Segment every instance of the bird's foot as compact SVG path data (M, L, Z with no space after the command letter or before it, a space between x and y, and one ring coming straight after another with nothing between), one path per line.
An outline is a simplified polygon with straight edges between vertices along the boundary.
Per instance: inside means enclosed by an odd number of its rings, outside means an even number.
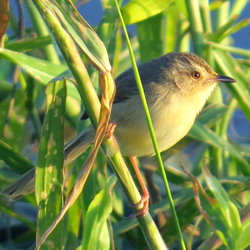
M133 213L132 217L141 217L146 216L144 215L148 212L149 204L149 193L147 188L145 184L142 176L138 167L138 165L136 161L136 158L132 156L129 157L129 158L134 169L139 182L141 187L142 193L140 202L135 205L135 207L138 211L134 214Z
M144 193L141 197L141 198L140 202L135 205L135 207L138 211L135 213L131 215L134 217L144 217L147 212L148 212L149 204L149 193L147 192L148 193Z
M114 133L116 125L116 123L112 122L111 121L108 125L108 126L106 130L105 135L107 139L110 139Z
M132 219L136 217L144 217L148 211L149 205L149 194L144 194L141 196L141 200L136 204L131 204L131 206L135 208L138 211L134 213L133 213L127 217L124 218L128 219Z

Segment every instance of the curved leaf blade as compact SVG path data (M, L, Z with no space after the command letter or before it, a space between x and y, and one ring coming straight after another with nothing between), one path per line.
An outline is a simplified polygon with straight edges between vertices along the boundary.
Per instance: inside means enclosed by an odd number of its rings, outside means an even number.
M39 81L43 84L46 84L55 77L66 70L68 68L64 65L58 64L52 63L52 62L33 57L25 54L13 51L6 49L0 48L0 55L6 59L7 60L17 65L18 65L26 71L34 78Z
M242 151L241 153L238 149L228 142L224 140L217 134L211 130L206 128L196 121L196 122L189 133L190 136L198 140L202 141L206 143L222 149L229 152L237 158L237 159L244 165L240 167L244 167L243 171L245 171L250 174L250 169L248 164L244 157L242 155Z
M156 0L158 1L152 0L130 0L122 9L122 15L124 20L126 24L131 24L139 22L148 18L156 15L164 11L169 5L172 1L173 0Z
M108 181L105 188L100 191L95 197L91 203L86 214L85 227L83 239L83 249L109 249L109 238L107 226L107 220L112 211L112 198L111 193L117 179L115 176L111 176Z

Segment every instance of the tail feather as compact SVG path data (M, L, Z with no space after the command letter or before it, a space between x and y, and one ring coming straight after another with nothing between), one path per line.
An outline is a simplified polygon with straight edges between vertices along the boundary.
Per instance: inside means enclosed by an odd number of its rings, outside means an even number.
M17 200L33 192L34 192L35 182L35 168L32 168L27 172L19 177L16 181L1 192L2 194L7 196L12 200Z
M93 127L91 126L90 126L87 128L80 134L75 138L65 145L64 150L65 153L64 158L64 166L66 166L69 164L82 153L92 144L94 143L95 131Z
M88 148L94 141L95 132L94 128L91 126L87 128L83 131L83 132L71 141L64 146L64 166L67 166L69 164ZM21 198L33 192L34 192L35 186L35 168L33 168L21 176L12 184L1 192L3 194L9 197L13 200L16 200Z

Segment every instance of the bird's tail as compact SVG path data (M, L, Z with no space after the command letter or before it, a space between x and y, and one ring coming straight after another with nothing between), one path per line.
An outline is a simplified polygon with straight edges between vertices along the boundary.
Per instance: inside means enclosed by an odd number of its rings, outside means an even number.
M69 164L88 148L94 141L95 132L92 126L88 127L84 131L71 141L67 143L64 147L64 166L67 166ZM16 200L21 198L33 192L34 192L35 186L35 168L33 168L21 176L12 184L2 191L1 193L13 200Z

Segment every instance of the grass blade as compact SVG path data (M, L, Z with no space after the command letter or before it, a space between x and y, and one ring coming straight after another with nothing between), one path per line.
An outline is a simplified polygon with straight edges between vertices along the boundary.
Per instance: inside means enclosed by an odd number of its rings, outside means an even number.
M38 207L37 228L37 242L46 230L51 224L61 209L62 203L62 187L63 179L62 170L64 159L64 117L66 98L66 84L62 81L58 81L49 85L47 99L47 111L40 144L36 169L36 190L35 190ZM61 249L65 242L64 231L63 227L58 227L52 234L47 243L53 248ZM44 246L43 249L47 249L48 246Z

